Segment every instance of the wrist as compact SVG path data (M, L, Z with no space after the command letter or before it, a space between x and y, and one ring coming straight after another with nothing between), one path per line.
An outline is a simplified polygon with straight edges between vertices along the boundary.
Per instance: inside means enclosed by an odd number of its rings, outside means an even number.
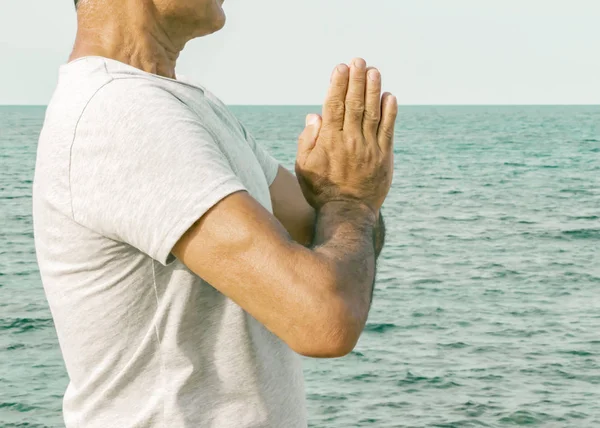
M337 199L328 201L322 205L317 210L317 214L331 210L344 210L348 216L352 216L361 214L366 217L373 226L376 226L379 222L380 210L376 210L367 204L357 199L343 198L345 199Z

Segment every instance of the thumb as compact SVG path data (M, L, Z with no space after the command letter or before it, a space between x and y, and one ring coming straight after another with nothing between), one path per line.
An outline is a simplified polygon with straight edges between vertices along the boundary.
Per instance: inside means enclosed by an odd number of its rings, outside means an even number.
M306 118L306 126L299 138L299 154L306 155L313 149L316 143L321 127L322 121L320 115L316 114L309 114Z

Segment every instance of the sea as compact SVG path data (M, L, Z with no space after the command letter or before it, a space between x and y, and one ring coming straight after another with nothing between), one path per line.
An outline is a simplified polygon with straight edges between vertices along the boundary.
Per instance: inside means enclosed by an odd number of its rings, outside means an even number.
M376 288L368 324L355 350L344 358L328 360L304 359L309 426L316 428L383 427L600 427L600 106L401 106L396 129L394 183L382 211L387 222L387 244L379 260ZM68 380L37 267L32 233L31 192L37 141L44 117L45 107L0 107L0 427L62 427L61 402ZM233 106L232 110L255 136L283 165L293 168L297 141L306 113L321 111L319 106Z

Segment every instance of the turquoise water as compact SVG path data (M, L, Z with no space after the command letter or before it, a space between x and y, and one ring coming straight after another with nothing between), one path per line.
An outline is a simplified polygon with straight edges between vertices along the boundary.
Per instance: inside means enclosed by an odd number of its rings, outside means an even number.
M334 360L305 360L307 399L311 427L500 427L525 425L547 427L600 427L600 107L401 107L397 135L397 175L384 211L388 224L388 245L382 256L374 303L369 322L356 350L346 358ZM61 427L61 399L67 379L36 265L32 236L30 193L37 139L45 109L30 107L0 107L0 201L1 205L0 254L0 427ZM318 109L306 107L235 107L235 112L263 144L287 167L293 164L296 138L301 130L304 114Z

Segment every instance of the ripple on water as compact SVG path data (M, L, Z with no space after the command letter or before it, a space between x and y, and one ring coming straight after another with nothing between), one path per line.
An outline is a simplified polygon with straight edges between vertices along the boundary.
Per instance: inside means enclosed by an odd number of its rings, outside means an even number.
M571 220L599 220L600 218L600 216L594 215L590 215L586 216L568 216L568 219Z
M511 425L522 426L535 425L542 426L545 424L555 422L565 422L565 418L558 418L546 413L536 412L525 410L520 410L500 418L498 422L504 425Z
M576 229L572 230L568 230L561 232L565 235L573 239L600 239L600 229Z
M380 323L376 324L368 324L366 325L364 330L365 332L374 333L385 333L398 327L397 325L390 323Z
M18 334L25 333L32 330L37 330L52 327L53 323L52 319L46 318L6 318L4 319L0 319L0 331L5 330L9 332Z
M17 402L0 402L0 409L12 410L17 412L24 413L32 411L38 409L38 407L37 406L27 405L23 403Z

